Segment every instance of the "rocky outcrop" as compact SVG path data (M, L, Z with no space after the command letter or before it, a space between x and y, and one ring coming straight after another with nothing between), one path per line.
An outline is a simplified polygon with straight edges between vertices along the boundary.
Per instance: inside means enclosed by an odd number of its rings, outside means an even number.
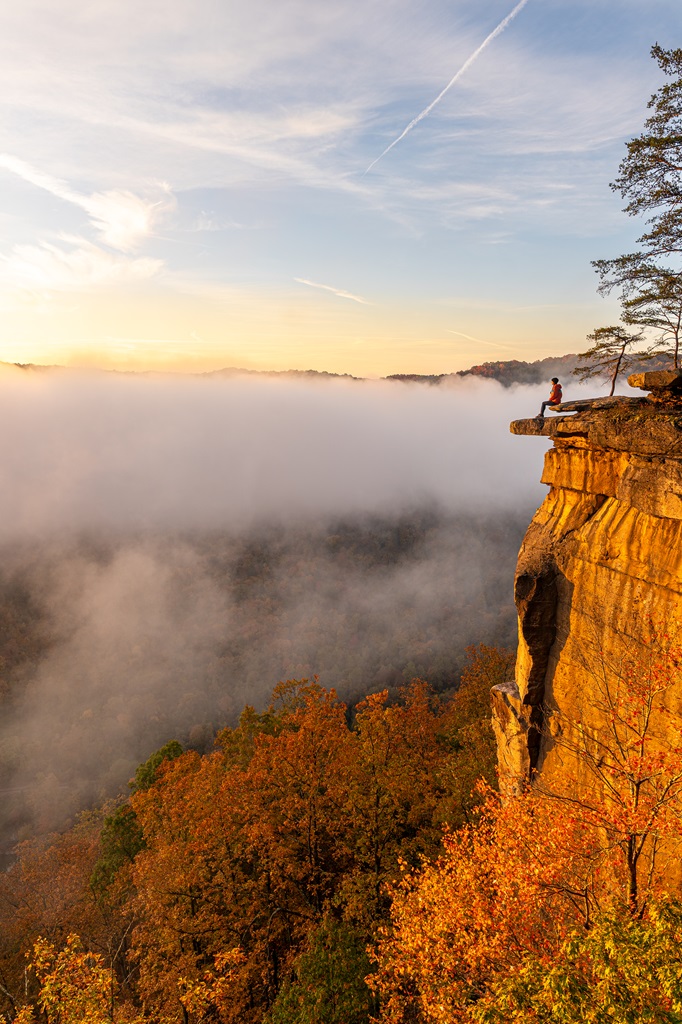
M558 416L512 422L511 433L551 438L554 446L547 451L542 479L549 487L548 496L534 517L520 550L514 591L520 624L515 681L495 689L492 699L503 785L512 791L539 773L544 779L578 770L566 752L572 744L557 742L558 733L573 721L588 730L599 731L598 680L621 655L625 645L644 645L653 626L677 621L682 615L682 374L657 372L633 375L629 382L650 392L649 396L567 402L556 408Z

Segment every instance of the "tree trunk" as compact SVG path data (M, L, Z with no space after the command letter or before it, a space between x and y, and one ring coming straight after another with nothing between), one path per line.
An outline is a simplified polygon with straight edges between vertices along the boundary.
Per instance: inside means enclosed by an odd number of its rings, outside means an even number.
M609 397L613 396L615 389L616 382L620 369L627 343L623 342L616 364L611 383L611 388L609 393Z

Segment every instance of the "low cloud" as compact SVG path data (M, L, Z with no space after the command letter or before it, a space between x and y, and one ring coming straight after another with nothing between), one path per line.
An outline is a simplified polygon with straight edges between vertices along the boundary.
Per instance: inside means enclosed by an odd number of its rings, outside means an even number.
M546 388L505 389L492 382L469 379L438 387L388 382L316 381L261 377L175 377L6 370L0 377L0 430L13 441L0 451L0 480L6 504L0 530L0 613L6 638L0 690L7 695L0 735L0 788L6 801L0 817L0 848L31 832L57 827L81 808L121 790L139 762L172 736L205 749L217 727L232 723L245 703L263 706L278 679L318 676L348 699L422 675L441 688L456 684L468 643L514 643L515 616L511 594L514 562L523 531L544 489L538 484L545 441L508 435L509 419L534 413Z
M0 431L15 441L0 452L0 471L5 497L0 539L89 529L224 528L242 530L269 523L295 523L337 516L395 513L429 504L447 511L502 510L539 501L541 457L547 442L514 438L508 432L509 420L535 413L546 388L505 389L496 383L471 379L436 388L386 382L309 381L237 377L185 378L66 373L48 375L14 374L1 379Z

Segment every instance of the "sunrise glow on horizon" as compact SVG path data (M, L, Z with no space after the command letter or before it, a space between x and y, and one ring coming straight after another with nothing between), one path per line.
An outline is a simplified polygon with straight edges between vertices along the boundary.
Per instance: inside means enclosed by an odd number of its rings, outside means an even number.
M68 0L57 9L47 0L30 1L1 15L0 225L0 361L141 370L313 369L371 377L395 373L448 373L486 360L528 359L581 350L588 332L617 317L617 301L599 297L590 260L629 250L644 227L621 213L622 200L609 189L629 139L641 129L649 96L662 83L649 46L680 46L679 0L485 0L368 3L257 0L249 5L182 0L133 6L130 0L89 10Z

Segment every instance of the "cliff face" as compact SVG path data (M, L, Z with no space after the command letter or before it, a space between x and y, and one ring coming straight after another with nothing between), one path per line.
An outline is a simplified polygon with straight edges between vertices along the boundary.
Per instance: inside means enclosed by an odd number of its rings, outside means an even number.
M671 372L634 374L629 383L651 393L641 398L618 398L568 403L558 406L559 416L512 422L511 433L550 437L555 444L546 454L542 481L550 486L548 496L534 517L520 551L514 585L520 634L515 681L493 690L493 708L503 786L513 791L536 773L547 781L581 771L570 755L571 736L557 737L568 730L599 730L605 681L629 651L645 648L652 631L682 619L682 375Z

